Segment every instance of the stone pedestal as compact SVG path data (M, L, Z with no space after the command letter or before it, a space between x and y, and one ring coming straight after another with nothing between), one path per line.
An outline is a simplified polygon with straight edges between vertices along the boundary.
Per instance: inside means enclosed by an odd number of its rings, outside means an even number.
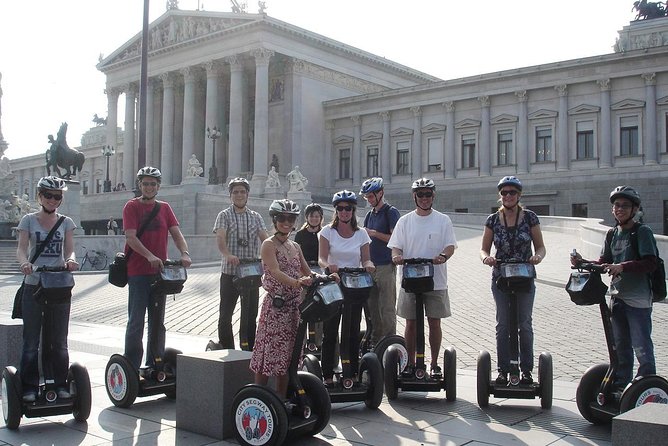
M282 188L278 187L279 188L265 188L263 198L275 200L277 199L281 199L285 198L285 193L284 193Z
M85 232L81 224L81 185L79 181L70 181L66 181L68 189L64 194L64 198L57 212L65 215L71 218L77 227L74 231L74 235L83 235Z
M8 317L4 318L0 318L0 368L4 369L7 365L12 365L18 368L20 363L22 347L22 337L23 327L22 320L18 319L12 319ZM13 293L15 293L16 289L12 289Z
M263 196L267 179L267 175L254 174L250 182L251 191L250 192L252 196L260 197Z
M668 404L647 403L614 417L612 421L612 445L617 446L654 445L664 444L668 436Z
M219 350L215 351L179 355L178 362L176 412L176 427L222 440L233 436L235 427L232 421L232 401L237 392L245 385L253 382L254 374L248 369L252 352L233 350Z
M312 202L311 193L306 191L289 191L287 194L287 198L298 203L302 207Z
M183 213L179 220L180 229L183 234L196 234L197 194L205 192L207 185L207 181L204 177L197 177L184 177L181 183L183 189L182 204Z

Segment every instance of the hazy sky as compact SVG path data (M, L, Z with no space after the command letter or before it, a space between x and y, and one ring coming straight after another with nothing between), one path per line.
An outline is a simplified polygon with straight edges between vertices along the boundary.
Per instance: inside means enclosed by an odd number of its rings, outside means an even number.
M508 69L611 53L618 31L636 17L631 0L533 0L412 0L266 0L266 12L270 16L444 79L450 79ZM142 26L143 0L0 0L0 71L2 75L2 133L9 146L6 155L11 159L45 152L48 147L47 134L56 134L61 122L68 122L68 142L71 147L79 147L81 135L93 125L92 115L107 116L104 76L95 69L100 54L108 55L140 31ZM179 0L179 9L186 10L232 11L230 0ZM166 0L152 0L150 6L150 22L165 12ZM257 1L248 1L248 12L258 12ZM122 126L123 100L121 95L118 122Z

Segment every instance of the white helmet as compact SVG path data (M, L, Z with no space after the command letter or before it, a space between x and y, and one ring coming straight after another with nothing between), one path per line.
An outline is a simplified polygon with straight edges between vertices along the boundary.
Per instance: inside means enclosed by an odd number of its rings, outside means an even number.
M138 171L136 176L139 179L146 176L156 178L157 180L161 180L161 174L160 170L154 167L149 166L145 166Z
M269 209L269 213L272 218L280 214L286 214L297 215L300 213L300 209L298 205L294 202L288 199L283 199L279 200L274 200L271 204Z
M425 178L421 178L416 180L412 183L412 190L413 192L419 189L431 189L433 192L436 188L435 184L432 179Z
M38 188L41 189L58 190L65 191L67 190L67 186L64 180L55 176L49 176L41 178L38 182Z

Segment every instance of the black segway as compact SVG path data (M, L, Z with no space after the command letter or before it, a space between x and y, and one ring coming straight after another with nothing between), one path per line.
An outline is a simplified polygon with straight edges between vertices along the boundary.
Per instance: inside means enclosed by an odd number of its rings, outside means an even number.
M351 326L349 318L345 313L345 306L354 302L363 304L368 298L370 289L373 284L373 280L370 274L363 268L339 268L338 273L341 279L340 286L348 290L344 295L344 313L341 324L341 337L340 350L342 368L334 371L336 378L333 385L326 387L332 403L363 401L368 408L377 409L382 402L383 390L383 378L382 365L374 352L365 352L359 361L358 370L352 370L350 355L360 355L359 349L349 352L342 345L349 345L350 336L357 337L358 327ZM322 371L318 359L313 355L307 354L303 360L303 368L322 379Z
M333 280L323 276L317 276L308 288L303 302L299 305L300 321L288 371L289 377L287 400L283 400L272 389L256 384L247 384L235 396L232 403L232 422L235 427L234 431L236 439L240 444L257 446L266 445L282 445L286 439L304 435L315 435L322 431L328 424L331 412L331 403L326 389L321 379L308 372L298 370L298 364L302 354L302 348L308 323L322 321L337 314L343 301L341 290Z
M3 419L10 430L18 429L22 416L29 418L42 417L72 413L75 419L80 422L86 421L90 415L92 403L90 379L87 369L82 365L75 363L71 364L68 371L67 384L70 397L61 399L56 391L48 348L51 344L51 332L52 322L51 315L47 308L49 304L48 298L42 305L42 317L41 340L39 349L41 382L38 388L38 393L34 402L26 402L22 400L23 390L21 377L14 366L8 366L3 369L1 382ZM41 266L34 271L57 273L59 281L71 288L74 284L72 275L66 268Z
M308 324L307 337L304 344L304 354L311 354L320 359L321 352L322 332L322 322L312 322ZM320 275L324 274L323 270L319 265L317 261L307 261L308 264L313 274Z
M434 272L432 259L404 259L402 286L406 292L415 293L416 303L416 361L414 373L409 376L403 372L408 361L407 352L403 351L396 345L389 345L383 357L385 392L389 400L395 400L398 396L398 390L427 392L445 390L447 402L456 400L456 352L453 346L449 346L444 349L444 358L443 377L435 378L428 376L424 359L425 347L424 318L424 307L423 294L433 290L434 285L433 278Z
M249 336L254 336L255 331L250 328L255 322L254 318L248 318L251 303L248 297L252 291L257 290L261 285L261 278L263 274L263 269L261 259L254 258L252 259L241 259L233 279L233 283L240 295L242 320L240 322L239 338L241 350L247 351L251 351ZM223 348L220 344L210 339L205 349L206 351L219 350ZM257 313L257 307L254 312Z
M599 305L610 362L591 366L584 374L581 379L576 392L576 399L578 410L585 419L594 424L609 424L615 416L646 403L655 403L668 404L668 380L658 375L637 376L623 390L615 389L613 385L618 362L618 358L615 346L611 320L612 312L604 297L608 287L602 282L601 274L605 272L601 265L583 262L571 267L577 271L572 272L566 289L572 301L577 305Z
M489 406L489 396L493 395L497 398L523 399L533 399L537 397L541 399L541 408L546 409L552 408L553 390L553 364L551 354L547 352L540 352L538 364L538 382L527 384L522 383L520 379L519 358L519 342L517 298L515 292L519 291L518 287L522 283L535 278L535 270L532 264L518 261L499 262L502 280L504 280L506 290L511 293L509 313L510 353L511 363L510 378L507 384L501 385L492 380L491 359L489 352L483 350L479 352L477 363L477 399L479 406L483 408Z
M113 354L105 367L105 384L108 397L115 406L125 408L130 407L137 397L142 397L163 394L170 399L176 399L176 373L177 355L182 353L179 349L165 348L163 355L154 357L154 367L142 367L138 370L126 357L120 354ZM187 270L182 266L180 261L173 261L167 260L163 262L164 267L158 279L151 285L152 294L159 295L177 294L181 292L184 284L187 279Z

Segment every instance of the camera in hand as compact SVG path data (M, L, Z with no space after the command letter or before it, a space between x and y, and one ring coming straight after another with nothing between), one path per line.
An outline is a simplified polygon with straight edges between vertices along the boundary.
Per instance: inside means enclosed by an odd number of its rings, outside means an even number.
M285 299L281 296L277 296L279 295L273 297L272 302L273 307L277 308L281 308L283 307L285 303Z
M243 238L239 238L238 241L238 245L242 247L247 247L249 246L249 242L248 240Z

